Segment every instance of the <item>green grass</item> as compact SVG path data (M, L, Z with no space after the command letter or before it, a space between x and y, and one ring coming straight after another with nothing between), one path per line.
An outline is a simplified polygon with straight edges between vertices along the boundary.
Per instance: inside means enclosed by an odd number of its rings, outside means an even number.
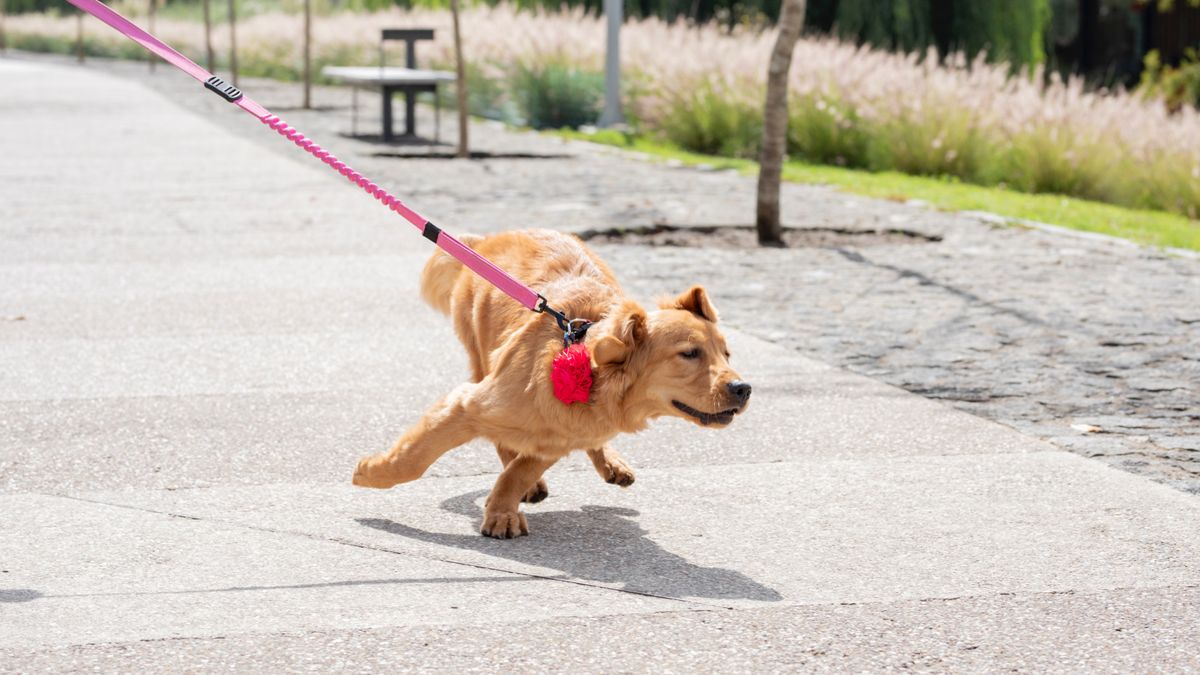
M1132 209L1098 202L1047 194L1028 194L1000 188L971 185L953 180L913 176L894 172L875 173L792 161L785 165L783 177L790 182L831 185L855 194L894 200L920 199L946 211L985 211L1009 218L1036 221L1069 228L1125 238L1142 244L1200 251L1200 222L1167 212ZM692 166L705 165L720 169L733 169L748 174L757 173L757 164L753 161L712 156L688 152L669 144L604 129L593 134L567 130L550 132L562 137L613 146Z

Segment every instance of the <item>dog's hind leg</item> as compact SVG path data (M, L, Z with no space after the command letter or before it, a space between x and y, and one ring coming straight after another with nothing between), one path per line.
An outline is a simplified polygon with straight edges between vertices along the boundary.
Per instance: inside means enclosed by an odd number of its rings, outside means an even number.
M521 501L527 503L537 503L545 499L549 495L547 483L543 477L539 477L535 484L522 497ZM501 445L497 444L496 449L503 466L506 467L518 456L518 453Z
M420 421L405 432L390 451L361 459L357 466L352 480L353 484L364 487L385 488L417 479L444 453L475 438L478 434L466 404L475 385L462 385L441 400L425 413Z
M488 499L480 532L487 536L506 539L528 534L529 530L525 516L519 510L521 499L530 489L544 472L555 463L556 459L545 459L535 456L519 455L509 462L497 481Z
M606 482L624 487L632 485L635 480L634 472L628 464L617 452L607 445L605 445L597 449L588 449L587 453L598 473Z

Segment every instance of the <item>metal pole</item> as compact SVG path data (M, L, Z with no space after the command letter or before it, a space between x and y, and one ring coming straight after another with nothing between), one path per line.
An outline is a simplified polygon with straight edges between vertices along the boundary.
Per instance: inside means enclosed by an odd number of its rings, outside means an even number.
M604 4L607 21L606 63L605 72L605 107L599 122L599 126L606 127L624 123L620 99L620 58L619 35L622 22L623 0L605 0Z
M210 0L202 0L204 28L204 35L206 55L206 65L209 72L215 72L215 59L211 37L211 15Z
M148 0L148 22L149 32L153 35L156 31L156 20L157 0ZM148 55L149 72L155 72L156 64L158 58L152 51Z
M81 10L77 15L76 53L77 61L82 64L85 59L83 41L83 14Z
M228 0L228 5L230 37L230 61L231 81L234 86L238 86L238 68L237 57L236 34L236 0Z
M304 0L304 28L303 51L303 79L304 83L303 94L303 108L307 109L311 108L311 0Z

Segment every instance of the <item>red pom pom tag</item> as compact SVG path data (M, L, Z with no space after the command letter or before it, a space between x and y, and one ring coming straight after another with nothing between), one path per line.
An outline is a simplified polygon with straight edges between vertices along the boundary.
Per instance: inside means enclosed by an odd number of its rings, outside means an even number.
M554 396L567 405L577 402L587 402L592 384L592 376L589 352L583 343L575 343L562 350L553 360L551 376Z

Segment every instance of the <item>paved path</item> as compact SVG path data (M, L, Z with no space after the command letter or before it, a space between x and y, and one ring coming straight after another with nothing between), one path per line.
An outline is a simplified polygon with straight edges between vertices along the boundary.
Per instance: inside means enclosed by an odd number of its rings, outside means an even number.
M821 187L788 185L785 215L792 226L862 232L898 228L942 239L936 244L895 245L852 236L822 247L776 250L648 250L643 246L602 246L605 256L622 267L628 287L647 297L706 278L727 320L753 335L1002 423L1066 449L1200 495L1200 260L1173 258L1145 248L1066 235L995 226L975 218L847 195ZM446 151L450 148L387 148L342 137L350 124L347 92L323 88L317 92L318 112L289 109L285 115L372 175L385 178L443 222L475 231L535 224L579 231L664 223L682 226L744 224L753 210L754 181L724 172L702 172L627 161L598 146L506 132L496 125L476 125L473 147L498 155L526 154L547 159L494 159L486 162L402 161L383 155ZM147 77L144 64L107 64L210 113L228 112L216 97L195 102L192 84L184 78ZM286 145L233 115L216 115L217 122L272 152L301 161ZM300 96L295 86L254 80L252 90L293 109ZM364 96L360 130L378 129L375 100ZM455 134L448 114L442 126L448 140Z
M416 300L416 269L429 251L424 241L321 167L247 139L267 135L249 117L202 118L130 81L82 70L0 59L0 148L0 228L0 477L0 670L356 669L385 666L496 670L522 665L594 671L735 667L1129 670L1153 663L1167 669L1196 668L1195 627L1200 618L1200 502L1186 494L1053 448L1027 435L764 342L729 322L735 360L757 386L755 409L726 432L705 432L671 420L619 443L640 475L629 491L604 485L578 457L551 470L549 500L529 509L532 537L500 543L475 534L480 507L498 464L491 449L479 443L444 458L426 479L383 493L352 488L347 477L356 457L386 445L435 396L461 379L466 366L445 322ZM722 202L730 177L668 170L611 158L559 161L559 182L527 185L515 159L470 163L386 160L412 176L404 191L430 213L478 231L564 219L566 200L520 212L521 191L604 196L613 165L649 179L589 218L610 223L631 203L673 209L664 193L674 191L681 218ZM612 246L617 272L642 294L654 280ZM455 172L464 190L438 181Z

